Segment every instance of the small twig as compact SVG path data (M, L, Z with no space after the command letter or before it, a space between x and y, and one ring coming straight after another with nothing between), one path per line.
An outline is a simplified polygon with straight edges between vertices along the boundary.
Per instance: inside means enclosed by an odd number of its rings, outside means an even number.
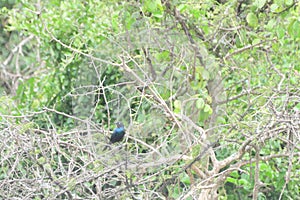
M234 55L242 52L255 47L261 47L262 45L263 44L267 42L273 42L277 40L275 39L271 39L273 40L265 40L259 43L252 45L248 45L235 51L231 53L229 53L223 58L226 60L232 56Z

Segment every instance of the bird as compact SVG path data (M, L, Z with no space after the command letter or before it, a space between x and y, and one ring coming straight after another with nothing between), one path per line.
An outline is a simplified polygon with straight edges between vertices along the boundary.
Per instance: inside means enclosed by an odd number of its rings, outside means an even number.
M110 138L109 144L112 144L117 142L122 141L125 134L125 130L124 126L122 122L116 122L117 128L115 128ZM110 145L106 145L103 150L103 151L107 149L109 146Z

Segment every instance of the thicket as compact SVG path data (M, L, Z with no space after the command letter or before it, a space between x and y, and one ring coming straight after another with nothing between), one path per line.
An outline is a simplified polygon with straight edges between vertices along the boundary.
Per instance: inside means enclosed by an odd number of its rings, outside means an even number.
M300 33L299 3L292 0L218 1L168 0L116 1L48 0L9 0L0 2L0 41L1 47L0 58L0 197L6 199L216 199L299 199L300 149L300 85L299 43ZM126 134L122 143L112 144L109 150L103 151L117 120L123 122L126 128Z

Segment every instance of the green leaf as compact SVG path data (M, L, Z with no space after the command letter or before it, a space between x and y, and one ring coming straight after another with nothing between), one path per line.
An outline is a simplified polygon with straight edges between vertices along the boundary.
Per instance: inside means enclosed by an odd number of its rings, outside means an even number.
M176 8L181 12L182 12L188 8L189 7L185 4L181 4Z
M45 169L50 170L52 170L52 168L50 164L48 163L47 163L43 165Z
M201 74L204 80L209 80L210 76L208 71L205 69L204 68Z
M226 119L224 117L218 116L217 118L217 122L221 124L226 124Z
M136 19L130 14L132 13L127 12L124 14L125 19L124 19L125 21L125 25L127 29L130 29L133 23L135 23Z
M199 122L203 122L208 119L209 115L209 113L205 112L203 111L205 110L201 110L199 113Z
M238 93L242 91L244 89L240 86L236 88L236 92Z
M203 109L205 104L204 100L201 98L199 98L196 102L196 107L199 109Z
M68 190L73 190L76 184L76 179L74 178L72 178L68 181L67 186Z
M205 112L209 114L212 114L212 110L210 106L207 104L205 104L204 111Z
M180 114L181 108L181 102L179 100L175 100L174 103L174 109L175 107L174 112L178 114L179 112Z
M262 41L258 38L257 38L253 40L252 43L254 45L258 44Z
M230 176L235 178L239 178L239 175L237 171L232 171L234 172L230 173Z
M245 179L240 179L239 181L238 179L238 184L241 185L249 185L249 182Z
M200 154L201 150L201 146L202 145L199 144L195 145L192 149L192 157L194 158L198 156Z
M246 16L246 20L249 25L250 26L254 28L258 26L258 20L255 14L253 13L248 13L247 18Z
M292 0L285 0L285 4L288 6L290 6L295 2Z
M27 122L29 123L25 123L21 126L20 131L20 133L25 133L26 131L31 129L34 128L35 124L32 122Z
M285 36L285 29L281 27L278 27L276 31L278 38L281 39Z
M299 111L300 111L300 103L298 103L295 107L296 110Z
M265 171L263 170L268 170L269 168L265 163L261 163L260 166L260 170Z
M231 177L227 177L226 181L234 184L237 185L237 179L235 179Z
M180 179L181 181L182 182L187 185L190 185L190 179L188 175L186 175Z
M159 10L160 11L153 12L153 16L157 18L162 18L164 16L162 12Z
M42 165L46 163L46 161L45 157L42 157L38 158L37 162L38 160L38 163Z
M266 4L266 0L256 0L254 3L255 6L260 9Z
M277 4L272 4L270 7L272 12L277 12L279 7Z
M296 77L292 76L290 79L290 83L294 85L296 85L298 82Z
M144 7L145 11L152 12L158 11L156 10L161 7L161 4L160 0L153 0L155 1L151 0L146 0L144 4Z
M274 19L270 19L267 25L266 24L266 28L268 31L272 31L274 27L276 24L276 20Z
M300 38L300 24L298 20L295 20L291 22L288 27L288 31L289 35L293 37L294 38Z
M156 59L160 62L165 61L169 61L170 59L170 52L168 51L163 51L158 53L157 53L155 57L156 57Z

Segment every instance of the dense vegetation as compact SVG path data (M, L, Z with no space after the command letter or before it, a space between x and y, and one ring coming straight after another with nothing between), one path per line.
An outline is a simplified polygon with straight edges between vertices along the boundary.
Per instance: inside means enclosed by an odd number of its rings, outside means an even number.
M56 0L43 1L37 0L7 0L0 2L0 41L2 50L0 54L0 195L1 199L202 199L297 199L300 195L300 130L300 45L300 6L296 0L215 1L175 0L110 1ZM117 121L123 122L127 130L123 142L111 144L107 150L103 150Z

